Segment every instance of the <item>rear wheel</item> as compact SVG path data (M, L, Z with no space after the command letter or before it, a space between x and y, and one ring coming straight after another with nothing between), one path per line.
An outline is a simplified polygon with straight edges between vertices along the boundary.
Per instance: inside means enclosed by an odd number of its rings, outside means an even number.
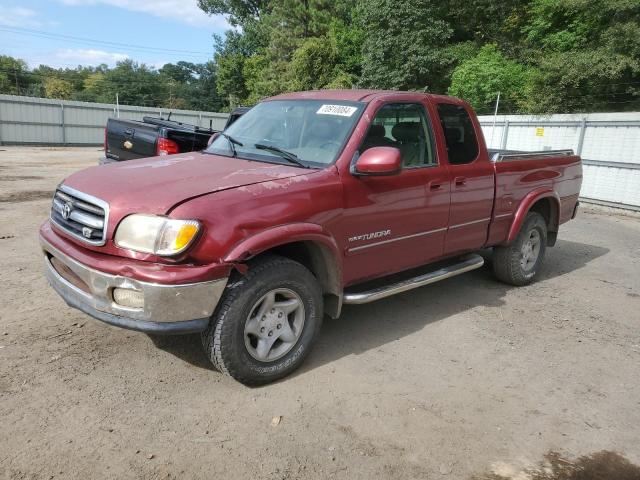
M211 361L218 370L247 385L258 385L268 383L289 374L301 364L308 353L319 331L322 320L322 297L318 283L310 271L300 264L286 258L271 256L254 263L246 275L229 285L207 329L202 335L203 346Z
M526 285L532 282L538 274L545 255L547 242L547 227L543 216L535 212L529 212L517 237L511 245L504 247L495 247L493 257L493 270L496 277L506 283L518 286Z

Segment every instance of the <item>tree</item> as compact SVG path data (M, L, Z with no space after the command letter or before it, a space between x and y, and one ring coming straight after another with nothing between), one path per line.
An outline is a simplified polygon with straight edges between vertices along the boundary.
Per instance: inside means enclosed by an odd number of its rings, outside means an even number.
M475 109L481 112L489 112L495 103L499 91L500 92L502 109L508 111L530 110L527 101L531 93L535 71L513 60L507 59L494 44L488 44L481 48L478 54L474 57L462 62L453 72L451 85L448 90L449 94L460 97L470 102Z
M538 111L548 113L572 111L633 110L640 108L640 2L633 0L602 0L596 3L585 0L531 0L530 19L523 29L524 43L530 50L529 55L523 59L538 66L540 73L536 78L531 101Z
M294 53L289 68L291 79L290 89L295 90L311 90L323 88L333 80L335 76L335 72L338 62L338 51L335 43L325 38L308 38L302 44Z
M104 78L104 87L99 100L106 103L115 103L117 93L120 103L133 105L154 106L162 105L164 100L168 97L167 86L160 82L159 74L144 64L140 64L129 59L117 63L116 67L106 72Z
M54 77L49 77L44 79L44 89L46 98L67 100L71 99L73 92L73 86L70 82Z
M258 20L268 9L270 2L269 0L198 0L198 5L202 10L211 15L228 15L230 23L235 26L243 26L248 22Z
M454 31L443 19L436 1L430 0L360 0L358 7L357 18L360 26L366 33L362 48L363 59L361 84L367 87L389 89L445 91L447 86L441 81L443 73L450 59L445 48Z
M0 93L4 93L8 94L17 95L25 94L31 90L35 82L33 76L29 74L25 61L8 56L0 55Z

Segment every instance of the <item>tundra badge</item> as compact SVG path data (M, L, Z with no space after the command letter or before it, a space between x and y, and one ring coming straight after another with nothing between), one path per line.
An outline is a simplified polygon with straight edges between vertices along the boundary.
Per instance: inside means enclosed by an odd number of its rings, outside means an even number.
M355 236L349 238L349 242L354 242L364 240L369 240L381 238L386 237L391 235L391 230L385 230L381 231Z

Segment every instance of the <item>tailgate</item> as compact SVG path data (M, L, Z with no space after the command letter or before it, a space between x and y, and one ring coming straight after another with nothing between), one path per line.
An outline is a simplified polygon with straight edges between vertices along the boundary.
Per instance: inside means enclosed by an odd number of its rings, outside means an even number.
M156 143L159 133L160 127L135 121L110 118L107 124L106 140L107 144L106 157L118 160L125 160L155 156L156 154Z

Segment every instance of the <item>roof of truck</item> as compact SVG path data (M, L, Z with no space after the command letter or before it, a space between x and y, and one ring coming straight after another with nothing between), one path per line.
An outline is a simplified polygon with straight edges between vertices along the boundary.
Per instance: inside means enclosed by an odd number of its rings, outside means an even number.
M369 102L377 98L387 96L404 95L419 96L435 98L446 98L440 95L429 94L421 92L414 92L387 90L348 89L342 90L318 90L299 92L284 93L265 100L286 100L301 99L350 101ZM445 97L451 100L455 97Z

